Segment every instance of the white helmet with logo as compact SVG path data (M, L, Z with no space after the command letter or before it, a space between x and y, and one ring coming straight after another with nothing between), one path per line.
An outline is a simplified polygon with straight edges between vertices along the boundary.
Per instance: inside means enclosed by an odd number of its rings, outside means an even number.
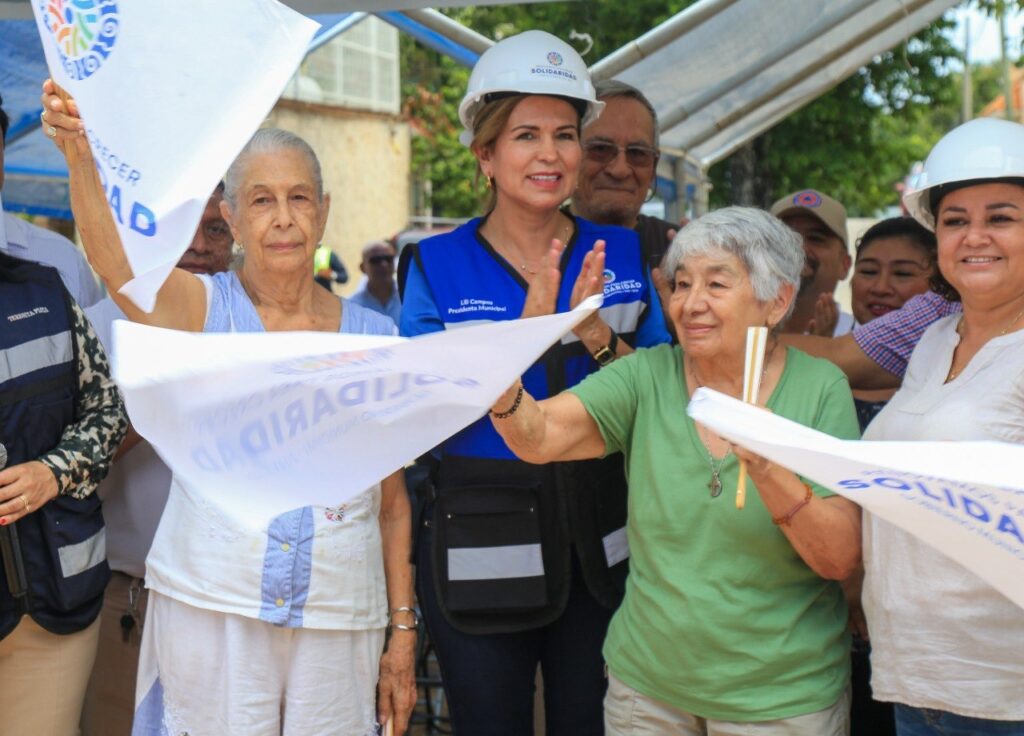
M933 196L943 186L964 182L1014 178L1024 178L1024 125L997 118L977 118L950 131L934 146L912 188L903 198L903 202L910 214L925 227L934 230L935 218L932 208Z
M465 95L459 107L459 117L466 129L460 136L460 141L467 146L472 142L475 117L486 102L489 94L535 94L565 97L583 102L586 106L581 123L585 126L599 115L604 103L597 101L594 88L586 65L576 50L567 43L544 31L532 30L502 40L483 53L472 70Z

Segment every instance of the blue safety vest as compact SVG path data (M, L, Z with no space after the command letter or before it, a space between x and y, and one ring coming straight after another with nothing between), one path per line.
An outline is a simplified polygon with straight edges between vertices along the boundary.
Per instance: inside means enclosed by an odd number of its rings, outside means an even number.
M64 429L73 422L78 387L77 350L73 333L70 300L56 270L0 254L0 440L8 451L8 467L36 459L59 444ZM103 591L110 575L105 556L105 536L99 498L95 493L83 500L61 495L15 523L28 586L28 595L20 600L10 594L5 573L0 568L0 639L14 630L22 615L27 613L46 630L63 635L81 630L94 621L101 609Z
M628 561L625 531L627 500L623 461L618 454L599 460L535 466L517 460L485 416L440 445L434 524L434 565L440 605L453 626L472 634L530 629L554 621L564 608L569 591L572 549L576 550L589 591L606 607L615 608L621 600ZM416 265L426 282L429 295L412 293L417 279L404 283L406 306L428 297L447 330L482 322L516 319L521 315L528 287L520 272L499 256L478 231L482 220L475 219L447 234L424 240L413 252ZM573 286L585 256L599 238L606 241L605 298L601 316L629 346L642 347L669 341L659 306L651 306L652 290L636 233L622 228L597 225L576 217L577 231L565 250L560 266L563 276L555 309L568 312ZM570 333L545 353L523 376L525 388L541 400L576 384L599 367L582 342Z

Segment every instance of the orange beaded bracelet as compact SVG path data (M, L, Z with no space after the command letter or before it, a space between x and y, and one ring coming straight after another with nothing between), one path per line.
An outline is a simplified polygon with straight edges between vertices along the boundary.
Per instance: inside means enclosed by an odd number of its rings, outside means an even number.
M773 523L778 526L789 526L793 517L805 506L810 503L813 495L811 486L805 482L803 484L806 490L806 496L800 501L785 515L772 518Z

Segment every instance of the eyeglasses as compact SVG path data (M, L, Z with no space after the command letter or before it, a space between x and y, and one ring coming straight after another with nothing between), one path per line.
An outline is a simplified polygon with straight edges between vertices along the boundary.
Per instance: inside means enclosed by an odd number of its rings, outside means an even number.
M218 218L202 222L201 226L206 237L212 242L217 244L230 242L233 237L227 224L224 220Z
M388 255L375 255L369 257L367 260L371 266L378 266L386 264L392 264L394 260L394 256Z
M592 140L583 144L584 151L587 158L596 163L607 164L614 160L621 151L625 152L626 161L632 168L648 168L654 165L660 156L659 152L654 148L639 144L630 144L624 147L608 141Z

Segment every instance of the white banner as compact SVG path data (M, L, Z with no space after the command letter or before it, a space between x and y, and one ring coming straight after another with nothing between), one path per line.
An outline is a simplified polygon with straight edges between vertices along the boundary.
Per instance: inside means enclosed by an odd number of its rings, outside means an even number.
M984 579L1018 605L1024 606L1024 446L994 442L906 442L842 441L708 389L698 389L688 406L689 415L731 442L747 448L846 497L872 513L908 531Z
M316 332L212 334L178 332L121 321L114 324L114 375L123 393L133 425L153 446L180 479L237 517L258 525L285 511L310 504L334 506L359 493L485 414L494 401L555 341L601 305L601 296L594 296L569 313L455 329L411 339Z
M31 0L48 65L55 81L77 100L111 209L135 278L121 290L143 309L151 312L157 291L191 241L208 197L238 152L262 122L301 61L318 24L272 0L176 0Z

